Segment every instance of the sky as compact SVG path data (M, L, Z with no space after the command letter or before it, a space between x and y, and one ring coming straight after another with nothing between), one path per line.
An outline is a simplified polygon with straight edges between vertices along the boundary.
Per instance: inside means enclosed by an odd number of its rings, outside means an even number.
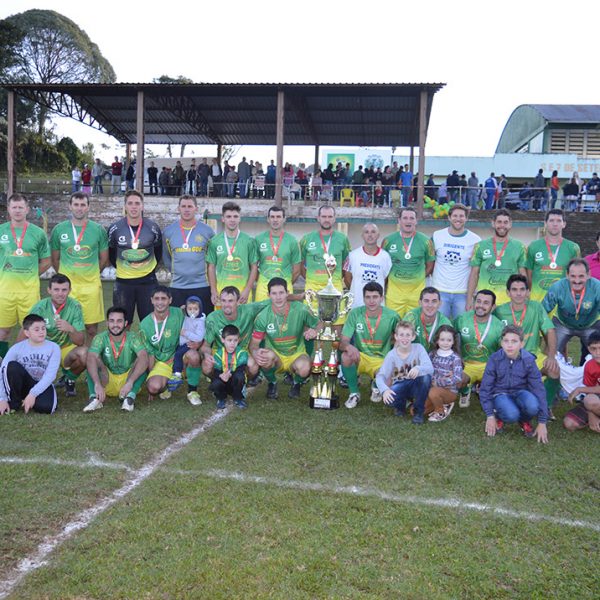
M117 74L117 82L149 82L160 75L187 76L195 82L226 83L244 82L445 83L445 87L435 95L425 153L431 156L492 156L504 127L513 110L521 104L597 104L600 98L596 38L592 33L600 21L600 3L584 0L573 5L558 0L486 2L465 0L405 2L383 1L332 3L310 0L302 2L248 1L230 0L226 3L182 2L165 5L105 1L98 5L67 0L55 1L4 0L0 7L0 19L33 8L55 10L72 19L96 43ZM56 134L71 136L79 146L91 140L102 159L109 160L119 147L116 140L66 118L56 122ZM315 152L311 147L285 148L284 161L311 163ZM242 147L236 155L266 161L275 158L275 148ZM165 147L152 147L157 155L164 155ZM207 154L199 147L190 149L198 156ZM101 143L111 146L109 150L100 150Z

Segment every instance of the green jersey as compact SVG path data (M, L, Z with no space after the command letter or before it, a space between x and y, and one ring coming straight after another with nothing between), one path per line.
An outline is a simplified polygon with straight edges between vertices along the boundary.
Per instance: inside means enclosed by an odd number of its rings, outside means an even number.
M26 227L15 227L13 233L10 222L0 224L0 289L10 291L39 289L39 260L50 257L50 250L46 233L40 228L30 223L26 223Z
M169 362L173 360L175 352L179 344L180 334L184 321L184 312L179 308L169 307L169 313L166 320L157 322L154 313L150 314L143 319L140 324L140 335L142 340L149 355L154 356L157 361L164 362Z
M462 358L467 362L487 362L492 354L500 348L501 333L505 325L496 317L490 314L487 323L480 323L475 320L475 312L471 310L456 318L454 324L455 328L459 334L461 339Z
M232 320L227 319L222 310L217 310L209 314L206 318L206 327L205 340L208 345L213 347L217 352L223 347L221 339L221 335L223 328L227 325L234 325L240 330L240 340L238 346L243 349L247 349L254 327L254 321L256 317L264 308L270 304L271 300L264 300L264 301L238 305L236 318Z
M61 307L55 308L50 297L41 300L34 305L30 312L38 315L44 318L46 325L47 335L47 339L59 345L61 348L72 344L68 333L61 331L56 328L55 319L59 318L68 322L79 332L83 332L85 329L81 304L68 296L65 304Z
M117 342L112 340L108 331L104 331L94 337L88 352L97 354L108 370L110 372L116 375L120 375L128 372L131 368L140 352L145 350L144 342L133 332L125 332L121 341Z
M329 276L325 265L324 254L334 255L336 261L336 267L332 276L333 285L341 292L344 287L342 269L351 249L347 236L338 231L332 231L330 235L321 235L321 231L317 230L306 234L300 242L301 257L306 269L306 280L305 289L311 289L318 292L328 284Z
M276 313L271 304L262 310L256 318L252 337L260 341L265 340L265 346L279 354L289 356L299 352L306 352L304 340L304 332L306 328L316 327L319 319L313 315L304 303L293 301L288 304L283 314Z
M416 232L414 237L403 237L400 232L395 232L386 237L383 241L382 248L388 252L392 260L392 268L388 277L387 296L408 293L421 290L425 284L426 263L435 261L435 253L432 241L422 233Z
M548 330L554 329L554 325L547 313L539 302L530 300L526 302L525 307L522 311L515 311L511 309L511 303L506 303L499 306L495 309L494 314L497 318L501 320L504 326L509 325L515 325L522 328L524 333L524 348L533 354L539 354L540 350L540 333L546 334Z
M506 283L510 275L519 273L519 269L526 267L526 254L525 247L520 241L510 238L494 243L494 238L489 238L476 244L470 263L471 267L476 267L480 268L477 290L488 289L493 291L501 298L506 298Z
M221 348L213 353L215 363L213 368L222 372L226 370L234 371L239 367L247 364L248 360L248 355L247 351L240 349L238 346L233 353L227 353L225 349Z
M67 275L71 280L73 284L88 285L98 285L100 281L99 255L108 249L108 236L106 230L96 222L88 220L84 226L76 226L70 221L64 221L55 226L52 232L50 240L51 250L60 252L60 273Z
M421 344L427 351L433 350L432 341L436 332L440 325L453 325L451 321L441 312L437 312L433 323L429 324L425 324L422 315L422 308L418 307L409 311L404 317L404 320L413 324L415 328L416 338L414 342Z
M206 259L207 264L215 264L218 290L219 294L225 286L234 286L242 293L248 282L251 268L258 260L258 255L255 239L240 231L238 237L229 237L223 232L210 239Z
M396 326L400 319L396 311L384 306L381 307L381 317L366 317L366 305L352 309L348 314L342 330L342 336L351 338L351 342L360 352L372 357L379 357L384 358L391 349L393 344L393 337Z
M266 231L255 237L259 260L259 274L257 286L257 297L267 297L267 283L274 277L281 277L287 281L288 285L288 290L292 292L292 274L293 266L299 263L301 259L299 246L295 237L289 233L285 232L281 239L272 236L270 231ZM261 288L261 295L258 291L258 288Z
M600 281L592 278L587 280L584 294L573 294L568 279L564 278L551 285L542 303L543 308L549 313L557 306L556 316L561 323L570 329L581 330L592 327L598 319L600 314Z
M531 243L527 249L526 268L532 272L531 299L541 302L552 284L566 276L566 268L570 260L581 255L579 245L564 238L560 244L546 244L546 238L541 238Z

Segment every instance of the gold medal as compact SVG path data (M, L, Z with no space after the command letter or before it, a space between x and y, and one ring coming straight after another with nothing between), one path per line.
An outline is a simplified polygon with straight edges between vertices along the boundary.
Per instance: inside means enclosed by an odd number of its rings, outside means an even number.
M226 259L228 262L232 262L233 260L233 256L230 254L229 254Z

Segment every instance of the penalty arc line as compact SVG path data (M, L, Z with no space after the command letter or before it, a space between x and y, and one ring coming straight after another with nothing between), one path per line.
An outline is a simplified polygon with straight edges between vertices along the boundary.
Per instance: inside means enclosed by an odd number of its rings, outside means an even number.
M198 436L208 430L231 412L231 406L215 413L201 424L184 434L141 467L132 471L130 476L122 486L105 497L93 506L80 512L75 518L65 525L58 534L48 537L38 545L34 552L20 561L0 583L0 599L6 598L19 583L30 573L47 564L49 555L57 548L79 531L84 529L92 523L94 519L138 487L172 456L181 450Z

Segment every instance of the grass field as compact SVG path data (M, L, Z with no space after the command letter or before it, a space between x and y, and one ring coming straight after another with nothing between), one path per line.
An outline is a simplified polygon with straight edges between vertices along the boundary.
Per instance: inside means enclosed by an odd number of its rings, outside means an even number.
M557 407L558 421L549 426L550 443L545 447L522 437L515 427L494 439L485 438L480 407L456 410L446 422L415 427L380 404L370 404L365 386L364 399L355 410L310 411L305 386L302 400L288 401L284 384L278 401L266 401L264 383L252 393L248 411L230 410L217 420L203 382L203 406L191 407L180 390L170 401L140 399L133 414L122 413L115 399L99 412L84 416L85 388L81 380L77 399L62 400L55 416L17 414L0 418L0 561L0 597L48 599L311 598L599 598L600 468L598 437L587 431L569 435L559 424L567 405ZM34 556L39 543L55 536L87 510L118 491L111 505L42 558L47 564L25 575L14 589L5 582L19 575L13 570L24 558ZM190 430L198 435L186 444L174 445ZM171 453L155 460L166 447Z

